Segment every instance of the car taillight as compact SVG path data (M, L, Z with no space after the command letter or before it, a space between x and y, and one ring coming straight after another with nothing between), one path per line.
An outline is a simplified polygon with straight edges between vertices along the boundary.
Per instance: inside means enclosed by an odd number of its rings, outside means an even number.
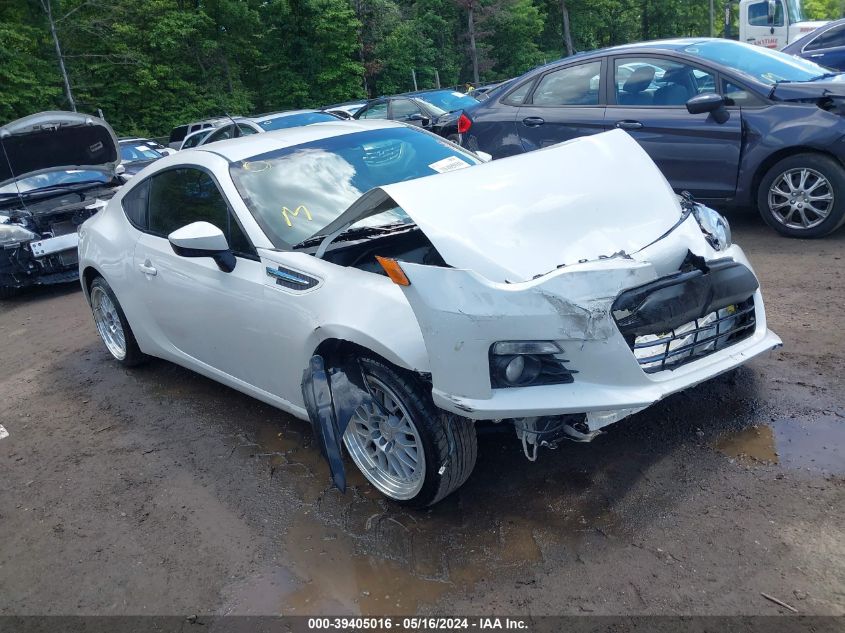
M462 113L459 118L457 124L458 133L462 134L466 133L470 128L472 124L471 120L466 115Z

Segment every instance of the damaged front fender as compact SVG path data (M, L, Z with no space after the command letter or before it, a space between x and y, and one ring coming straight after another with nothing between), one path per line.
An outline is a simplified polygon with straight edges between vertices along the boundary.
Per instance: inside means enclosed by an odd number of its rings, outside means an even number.
M322 454L329 466L333 484L344 493L346 489L346 479L341 447L343 435L356 411L363 406L369 409L373 407L382 408L379 402L371 396L357 359L348 358L338 367L326 368L324 358L315 354L310 360L308 368L304 372L301 386L305 405L315 438Z
M525 340L549 340L561 342L568 357L573 347L621 338L612 318L610 306L621 291L644 284L657 278L653 264L619 256L560 269L534 280L516 284L493 282L472 271L434 267L403 262L401 266L411 283L403 289L420 325L430 363L434 393L476 399L489 399L492 394L489 364L489 349L498 341Z

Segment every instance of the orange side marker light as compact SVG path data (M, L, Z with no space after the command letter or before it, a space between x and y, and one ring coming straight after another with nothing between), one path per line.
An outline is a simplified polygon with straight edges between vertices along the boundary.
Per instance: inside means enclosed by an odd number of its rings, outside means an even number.
M410 281L405 274L397 260L380 256L376 256L376 259L391 280L396 284L402 286L410 286Z

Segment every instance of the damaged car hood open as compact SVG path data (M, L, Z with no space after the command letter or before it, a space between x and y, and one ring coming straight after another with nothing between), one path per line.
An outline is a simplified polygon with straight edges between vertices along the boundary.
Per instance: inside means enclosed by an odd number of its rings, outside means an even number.
M43 112L19 119L0 128L0 136L5 154L0 161L0 187L27 176L54 171L95 169L113 172L120 159L117 137L111 127L102 119L81 113L55 111Z
M391 198L427 236L447 264L453 267L472 270L493 281L523 282L557 268L622 252L632 254L655 241L676 225L683 214L677 196L646 152L624 131L616 130L559 144L549 148L467 168L376 188L366 193L329 226L330 239L358 221L381 212Z

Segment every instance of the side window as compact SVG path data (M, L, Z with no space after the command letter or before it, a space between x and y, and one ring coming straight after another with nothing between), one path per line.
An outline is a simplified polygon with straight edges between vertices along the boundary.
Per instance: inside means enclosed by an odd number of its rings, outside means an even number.
M614 82L617 104L625 106L684 106L689 99L697 95L716 92L716 80L714 74L685 64L660 58L624 58L615 60Z
M834 27L823 33L817 37L811 42L804 47L805 51L819 50L845 46L845 28L841 27Z
M752 26L784 26L783 4L779 1L776 2L774 20L771 24L769 21L768 14L768 0L755 3L748 5L748 24Z
M363 112L359 118L368 119L387 119L388 113L387 114L388 106L387 102L372 105Z
M232 216L224 199L211 176L201 170L190 168L182 168L165 171L151 177L149 193L148 232L161 237L165 237L177 229L197 221L209 222L221 229L226 237L230 247L236 254L254 256L255 252L236 220Z
M397 99L392 102L392 118L396 120L405 120L413 114L421 114L421 111L419 107L411 101L407 99Z
M533 79L524 83L506 96L502 101L511 105L522 105L525 101L528 94L533 84Z
M131 224L140 230L146 230L147 226L147 213L150 185L150 179L146 179L134 187L123 198L121 203L125 213Z
M542 77L533 93L532 100L533 105L538 106L584 105L599 105L599 79L601 68L601 61L594 61L551 72Z
M232 138L233 125L229 125L219 129L211 134L203 144L203 145L214 142L228 139Z
M761 106L766 103L753 93L740 86L736 85L725 79L722 79L722 93L725 99L727 105L750 107L757 106Z
M183 145L183 149L186 149L194 147L201 141L204 136L201 132L193 135L186 139Z
M255 129L248 125L242 124L238 124L239 132L241 136L245 136L257 133Z

